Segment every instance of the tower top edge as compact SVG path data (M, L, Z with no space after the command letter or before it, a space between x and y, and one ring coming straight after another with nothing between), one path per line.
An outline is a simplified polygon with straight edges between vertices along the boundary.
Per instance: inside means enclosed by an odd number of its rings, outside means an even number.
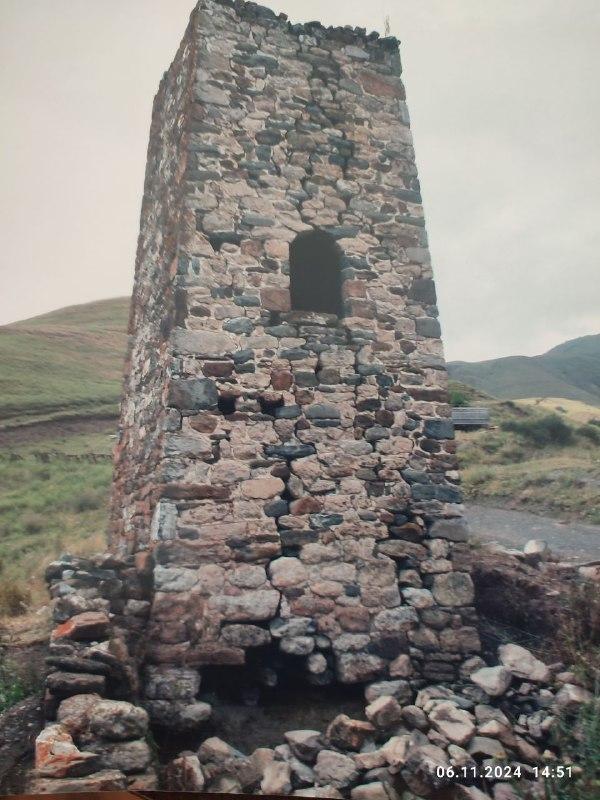
M212 4L232 9L240 20L280 27L298 36L305 35L356 46L364 45L373 46L389 51L397 51L401 41L393 36L382 37L378 31L367 32L366 28L347 26L326 26L315 20L302 23L292 23L285 13L277 13L270 8L248 0L207 0ZM195 9L200 9L205 5L206 0L199 0Z

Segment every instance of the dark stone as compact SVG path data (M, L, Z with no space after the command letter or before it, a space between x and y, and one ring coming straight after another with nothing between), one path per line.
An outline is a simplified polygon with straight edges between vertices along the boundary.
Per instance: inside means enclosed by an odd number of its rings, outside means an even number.
M441 328L438 320L430 317L420 317L415 320L417 334L428 338L439 338L441 335Z
M273 501L266 504L263 508L265 515L269 517L277 517L282 516L288 513L288 509L289 507L287 502L281 499L278 499Z
M284 323L278 325L266 327L264 332L277 338L290 337L297 337L297 330L294 326Z
M244 307L260 307L261 303L259 297L250 295L246 295L242 294L233 298L234 304Z
M308 419L340 419L340 410L331 404L321 403L311 404L306 410L305 415Z
M454 426L451 419L430 419L425 421L424 432L427 437L434 439L454 439Z
M301 415L301 407L295 404L294 405L284 406L275 409L275 417L279 419L295 419Z
M320 529L327 528L336 525L342 524L343 520L343 515L334 513L327 514L323 513L310 514L310 521L311 527Z
M250 334L254 329L254 323L249 319L245 317L237 317L226 321L222 326L225 331L237 334Z
M291 360L289 361L300 360L306 359L309 354L308 351L301 348L291 348L282 350L280 354L281 358Z
M265 446L265 452L267 456L272 457L292 460L293 459L306 457L316 453L315 447L311 444L294 444L289 442L279 445L269 445Z
M421 470L417 470L409 468L401 471L401 475L408 483L413 484L417 483L426 484L431 483L431 480L427 472Z
M235 352L232 357L235 364L242 364L254 358L254 351L250 349L246 349Z
M218 402L218 393L216 385L213 380L206 378L195 378L184 380L176 379L172 380L169 389L169 395L168 404L182 411L197 411L215 408Z
M415 279L412 284L408 294L408 298L429 305L435 305L437 300L434 281L431 279Z
M314 372L303 371L294 373L294 379L297 387L304 388L315 387L319 384L316 376Z
M385 428L378 425L374 425L368 429L365 433L364 438L369 442L375 442L379 440L389 438L390 434L389 428Z
M283 547L299 547L308 544L318 542L319 538L318 532L315 530L308 530L291 529L287 530L282 530L280 533L281 542Z
M417 501L437 500L441 502L450 503L462 503L462 494L458 488L450 485L438 485L432 484L428 485L420 484L414 484L412 488L413 499Z

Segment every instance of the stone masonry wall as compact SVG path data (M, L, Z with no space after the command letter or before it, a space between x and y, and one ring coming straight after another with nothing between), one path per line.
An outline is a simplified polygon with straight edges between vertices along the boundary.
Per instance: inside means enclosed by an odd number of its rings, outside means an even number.
M171 68L164 76L155 99L151 126L129 326L129 348L126 364L119 439L116 449L111 530L113 545L126 552L135 551L138 536L146 535L161 478L158 472L161 463L165 420L165 394L167 390L170 355L169 336L175 321L175 275L183 189L182 180L186 165L188 124L187 117L191 101L195 43L191 24L187 30Z
M146 658L149 671L198 670L207 665L243 665L248 651L277 646L284 654L304 661L312 683L359 682L377 678L452 679L466 656L479 650L471 578L460 566L464 529L435 293L396 40L347 28L325 29L317 23L294 25L255 4L202 0L193 12L188 33L156 99L132 313L133 345L129 361L113 495L113 545L128 551L151 549L155 564ZM290 310L289 245L300 232L320 229L335 238L341 255L343 316ZM177 719L161 705L158 722Z

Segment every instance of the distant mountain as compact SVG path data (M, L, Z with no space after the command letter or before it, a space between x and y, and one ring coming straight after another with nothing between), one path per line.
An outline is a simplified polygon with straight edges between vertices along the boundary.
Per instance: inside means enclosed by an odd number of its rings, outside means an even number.
M130 298L116 298L66 308L12 324L0 327L0 427L42 420L80 416L117 414L127 337L126 332Z
M600 334L573 339L555 347L542 355L530 357L514 356L478 362L455 361L448 364L450 377L501 399L515 399L535 397L548 397L573 399L600 406Z

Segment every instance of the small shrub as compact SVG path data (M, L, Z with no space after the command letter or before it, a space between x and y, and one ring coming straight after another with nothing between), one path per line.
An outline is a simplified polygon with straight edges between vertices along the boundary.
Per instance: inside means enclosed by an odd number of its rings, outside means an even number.
M586 438L590 441L595 444L600 444L600 427L588 423L588 424L579 427L576 431L578 435Z
M550 778L545 780L545 795L548 800L589 800L600 797L600 696L596 693L595 699L581 707L575 719L565 715L559 722L556 739L561 751L561 761L574 762L573 776L566 776L562 778Z
M20 582L10 581L4 576L0 587L0 615L9 616L16 616L24 614L26 612L31 601L31 595L29 589Z
M505 464L520 463L525 459L526 454L522 447L521 447L516 444L507 444L498 451L498 457L501 463Z
M573 442L573 429L562 419L555 414L519 421L513 420L502 423L503 430L513 432L539 446L555 445L565 446Z
M469 399L464 391L456 388L450 388L449 393L449 398L450 404L454 407L465 407L469 405Z
M95 510L101 507L105 499L103 494L93 490L84 490L73 499L71 506L78 514L87 511Z
M468 477L468 481L471 486L480 486L490 481L494 476L494 470L487 468L481 468L479 469L473 469L470 473Z
M43 516L39 514L31 512L23 514L21 521L22 526L25 533L31 535L39 533L45 528L45 520Z
M0 713L11 707L28 695L27 688L21 679L13 673L11 674L10 664L5 664L0 671Z
M589 420L587 424L590 425L592 425L600 427L600 418L593 418Z

